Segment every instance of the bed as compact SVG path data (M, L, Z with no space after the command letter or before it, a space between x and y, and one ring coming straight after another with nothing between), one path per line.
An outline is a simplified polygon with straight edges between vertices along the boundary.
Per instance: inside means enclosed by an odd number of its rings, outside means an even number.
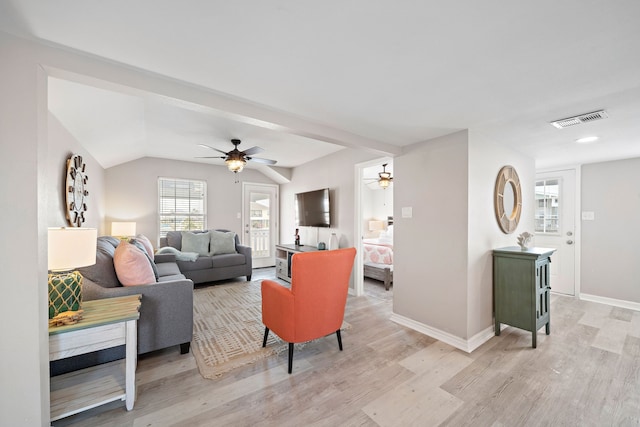
M393 229L390 225L387 231L383 231L378 238L363 239L363 255L364 277L375 279L383 282L386 290L389 290L390 286L393 281Z

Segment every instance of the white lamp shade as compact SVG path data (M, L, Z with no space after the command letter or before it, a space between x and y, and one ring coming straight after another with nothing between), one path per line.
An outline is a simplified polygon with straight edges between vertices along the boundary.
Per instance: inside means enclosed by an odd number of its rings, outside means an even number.
M369 231L379 231L384 229L384 222L379 220L373 220L368 222Z
M97 230L94 228L48 228L48 269L54 271L66 271L81 267L92 265L96 263Z
M112 222L111 231L111 236L136 236L136 222Z

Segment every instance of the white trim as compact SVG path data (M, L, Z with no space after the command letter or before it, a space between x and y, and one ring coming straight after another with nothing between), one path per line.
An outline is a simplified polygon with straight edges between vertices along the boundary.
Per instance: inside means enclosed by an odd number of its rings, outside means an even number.
M587 294L581 294L579 298L581 300L599 303L622 308L640 311L640 303L629 301L616 299L605 297Z
M574 295L580 297L581 283L581 226L582 222L581 215L582 208L581 207L581 164L574 164L556 167L540 169L536 169L536 181L539 173L549 173L572 170L575 174L575 190L574 201L575 205L574 210L574 239L575 244L574 263Z
M243 245L250 246L249 238L247 232L247 225L250 219L250 208L248 213L247 211L248 207L246 198L251 190L255 190L261 187L265 189L265 193L273 191L274 201L273 206L269 209L273 208L273 212L270 212L270 223L271 255L266 263L270 264L272 261L275 266L275 245L279 244L279 185L275 184L248 182L242 181L241 199L242 197L241 210L240 227L242 236L240 240ZM273 213L273 220L271 217ZM256 268L254 262L254 268Z
M470 353L495 336L495 331L493 326L486 328L467 340L416 321L412 319L393 313L390 320L401 325L409 328L445 343L465 352ZM502 324L501 330L505 329L508 325Z

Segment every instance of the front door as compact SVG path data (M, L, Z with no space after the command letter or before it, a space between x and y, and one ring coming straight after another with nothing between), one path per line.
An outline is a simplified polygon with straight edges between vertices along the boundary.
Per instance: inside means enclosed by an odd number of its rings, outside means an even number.
M275 266L275 249L278 219L278 204L277 200L278 186L269 184L261 184L243 183L243 244L252 248L252 260L254 268Z
M552 292L568 295L575 295L575 205L576 185L575 170L563 170L540 173L536 174L535 195L535 246L553 248L557 250L551 257L551 286Z

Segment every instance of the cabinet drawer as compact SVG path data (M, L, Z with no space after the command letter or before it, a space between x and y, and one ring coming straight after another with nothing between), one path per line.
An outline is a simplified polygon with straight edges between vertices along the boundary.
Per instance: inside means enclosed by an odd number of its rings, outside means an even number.
M50 360L56 360L77 355L125 344L126 334L126 326L124 322L114 323L92 328L78 330L62 334L52 335L49 336L49 346Z

